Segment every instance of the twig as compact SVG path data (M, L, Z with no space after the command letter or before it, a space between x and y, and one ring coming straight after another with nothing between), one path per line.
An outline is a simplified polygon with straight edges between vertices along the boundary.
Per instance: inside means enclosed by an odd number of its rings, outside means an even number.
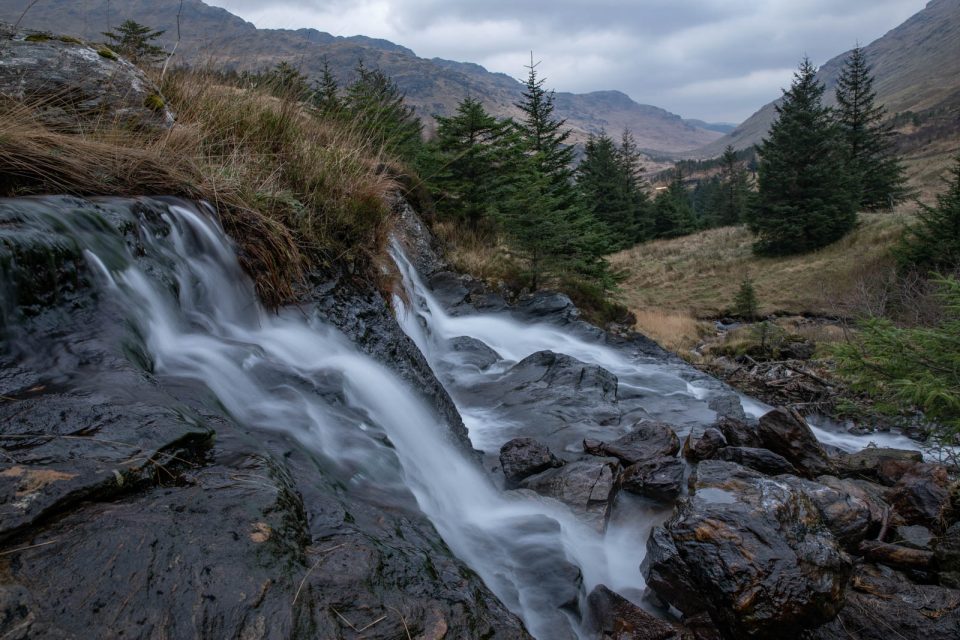
M160 77L159 85L162 84L169 65L176 52L181 40L181 18L183 6L183 0L180 0L178 11L176 16L177 36L177 40L165 62Z
M803 369L794 366L786 362L780 362L781 365L790 370L807 377L817 382L826 387L832 387L833 385L824 379Z
M21 22L29 11L40 1L38 0L32 0L24 10L14 25L13 29L17 30Z
M341 614L335 608L331 606L331 608L337 616L341 618L353 631L357 633L361 633L377 624L383 620L388 616L384 615L363 627L359 629L354 626L350 621Z
M48 541L41 543L36 544L18 548L2 552L0 552L0 556L4 556L19 552L36 548L52 544L59 540L54 540Z
M317 567L324 558L326 554L344 546L344 543L325 550L320 551L320 557L317 561L305 574L299 585L291 606L295 605L298 599L300 593L308 577Z
M890 511L889 507L884 507L881 529L877 537L877 540L882 542L888 531Z
M413 640L411 635L404 616L399 610L394 607L387 607L397 613L400 618L402 623L408 640Z

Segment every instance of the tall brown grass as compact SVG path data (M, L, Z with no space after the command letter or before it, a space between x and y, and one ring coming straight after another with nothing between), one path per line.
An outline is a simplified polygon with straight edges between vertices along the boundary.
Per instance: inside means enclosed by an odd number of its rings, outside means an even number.
M262 300L271 307L294 300L309 272L336 264L352 264L356 273L372 272L373 259L383 252L391 195L398 187L393 177L398 171L348 120L323 118L295 100L278 98L258 89L227 84L212 74L195 71L179 71L165 75L161 89L167 105L177 114L177 124L169 129L132 128L126 123L101 119L67 130L46 125L37 106L10 100L0 101L0 195L48 193L127 196L174 195L207 200L216 208L226 231L239 243L241 262L254 279Z

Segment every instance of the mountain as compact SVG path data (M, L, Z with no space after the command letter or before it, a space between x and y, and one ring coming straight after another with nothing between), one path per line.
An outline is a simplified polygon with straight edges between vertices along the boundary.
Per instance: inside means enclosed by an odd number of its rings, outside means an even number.
M358 59L391 75L430 127L433 115L451 115L462 97L478 96L490 112L500 116L518 116L519 110L514 106L521 96L523 84L508 75L490 72L476 64L418 57L412 50L388 41L361 36L341 37L311 29L260 29L223 9L210 6L198 0L184 0L180 20L182 40L177 50L178 60L244 70L264 70L282 60L292 61L307 75L318 77L325 57L341 83L351 82ZM721 133L656 107L636 103L623 93L610 90L585 94L556 93L557 116L566 118L575 142L582 142L590 134L605 130L618 138L623 128L630 128L641 148L663 152L679 152L699 148L720 137ZM23 27L72 35L89 40L103 40L102 32L128 18L167 32L160 43L168 49L176 42L178 0L48 0L33 5L22 22ZM0 20L16 22L26 4L19 0L0 0ZM523 72L523 61L518 61L518 75Z
M878 102L883 103L901 134L898 145L917 181L925 185L944 166L950 155L960 148L960 19L960 0L931 0L924 9L864 48L873 70ZM728 135L691 153L683 153L684 157L708 158L718 156L729 143L739 150L759 143L766 134L776 117L774 101L762 108ZM819 69L817 78L827 86L825 97L828 104L835 104L834 90L842 68L849 55L849 51L830 60Z

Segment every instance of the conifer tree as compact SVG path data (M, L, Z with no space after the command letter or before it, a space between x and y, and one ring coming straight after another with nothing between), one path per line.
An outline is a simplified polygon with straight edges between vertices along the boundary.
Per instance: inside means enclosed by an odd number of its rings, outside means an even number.
M654 238L670 238L685 235L696 231L696 222L690 200L690 196L683 183L683 172L678 166L674 172L674 176L669 187L659 193L653 204Z
M356 68L357 79L348 87L343 102L344 106L354 117L357 124L370 139L373 144L382 148L389 154L402 160L411 161L415 158L422 145L422 124L412 108L405 104L403 93L392 79L379 69L369 69L361 61Z
M336 115L342 110L343 106L339 93L339 85L332 71L328 59L324 56L320 80L315 83L312 99L313 104L321 113L331 115Z
M809 59L804 59L794 77L793 82L776 108L779 117L759 149L758 206L750 213L750 229L759 236L753 247L760 254L777 255L804 252L824 246L840 238L853 228L856 222L856 197L851 192L851 179L846 169L846 159L839 131L830 109L821 104L824 87L815 77L816 71Z
M163 48L152 43L166 32L162 30L154 30L147 26L128 19L113 31L103 32L110 42L106 43L115 51L135 64L148 63L154 62L165 55Z
M937 207L922 205L917 215L918 223L911 227L897 252L899 261L903 267L949 272L960 269L960 154L951 170L952 179L948 182L948 191L937 196Z
M266 75L266 82L270 90L278 97L299 100L305 99L309 93L309 87L307 77L297 68L287 61L280 61Z
M585 155L577 169L577 186L580 194L582 207L607 227L612 239L612 249L619 249L633 244L637 235L635 206L634 181L614 142L605 132L595 136L590 136L585 146Z
M721 158L721 170L718 188L711 204L711 223L718 226L735 225L743 222L746 217L749 200L749 189L746 172L738 163L736 154L732 146L728 145Z
M892 150L892 125L884 122L886 113L882 105L877 105L872 76L863 49L858 46L852 52L841 73L836 90L836 97L838 105L837 118L842 132L848 159L848 168L854 180L858 206L867 210L888 208L904 200L907 195L904 172L899 160Z
M633 213L634 242L639 242L649 239L652 234L652 206L647 192L648 186L643 178L642 156L630 129L624 129L617 155L617 160L631 200L631 209Z

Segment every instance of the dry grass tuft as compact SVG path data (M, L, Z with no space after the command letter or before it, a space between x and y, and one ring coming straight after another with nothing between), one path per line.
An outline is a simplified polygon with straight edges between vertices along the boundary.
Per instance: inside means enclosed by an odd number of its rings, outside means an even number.
M675 352L689 351L694 348L709 329L709 324L697 320L689 314L652 309L633 310L636 320L636 329L641 333L652 339L666 349Z
M134 130L124 123L99 121L70 132L55 130L41 121L34 107L13 101L0 102L0 195L59 193L126 196L169 195L205 199L215 206L228 233L239 243L242 262L255 281L262 300L271 307L293 300L308 271L344 262L370 274L375 257L384 250L390 195L398 188L379 149L372 147L349 122L324 120L296 101L279 99L251 89L222 84L215 76L193 71L168 74L161 89L167 104L178 116L177 124L169 130Z

